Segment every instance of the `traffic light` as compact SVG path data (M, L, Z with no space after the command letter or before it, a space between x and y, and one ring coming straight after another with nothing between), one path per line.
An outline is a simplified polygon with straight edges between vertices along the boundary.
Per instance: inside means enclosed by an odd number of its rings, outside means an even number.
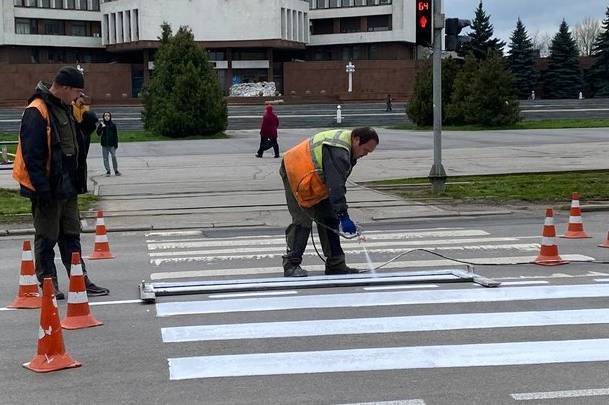
M463 42L463 38L459 36L462 29L466 27L471 25L471 21L466 19L450 18L445 19L445 50L450 51L456 51L458 48L460 43Z
M416 8L416 44L423 46L431 46L433 34L433 23L432 19L433 11L433 5L432 0L415 0Z

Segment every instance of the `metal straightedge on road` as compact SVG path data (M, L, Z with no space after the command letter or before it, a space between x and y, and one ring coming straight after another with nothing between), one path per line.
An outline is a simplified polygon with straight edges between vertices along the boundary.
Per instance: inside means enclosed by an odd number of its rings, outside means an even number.
M178 282L150 282L142 281L139 287L140 291L140 298L145 302L155 302L157 296L168 296L198 294L207 294L225 292L263 291L270 290L318 288L378 285L430 283L472 282L485 287L497 287L501 284L494 280L475 274L469 265L467 271L455 269L409 272L373 273L364 273L343 275L321 276L312 276L304 278L294 278L276 277L272 278L200 281Z

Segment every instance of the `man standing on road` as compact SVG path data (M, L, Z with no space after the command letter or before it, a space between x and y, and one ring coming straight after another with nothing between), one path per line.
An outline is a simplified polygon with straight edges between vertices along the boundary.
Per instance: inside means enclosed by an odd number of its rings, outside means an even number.
M35 246L36 274L41 284L45 277L52 277L57 299L64 299L64 295L58 288L57 273L54 261L54 246L58 243L62 261L69 275L71 264L71 256L73 252L81 252L78 194L84 190L78 185L78 178L86 178L86 173L79 173L84 169L79 163L79 153L84 153L79 146L82 132L77 129L70 104L82 94L84 86L84 76L74 67L64 67L58 71L51 85L39 82L22 117L18 147L14 163L13 176L20 184L21 195L30 198L35 232ZM84 263L81 258L87 294L91 296L107 295L110 290L95 285L89 280Z
M360 270L346 266L345 256L340 243L339 223L343 234L357 234L357 228L354 222L349 218L346 200L346 181L358 159L375 150L379 142L378 135L374 129L366 127L349 130L329 130L317 134L285 152L280 171L284 186L287 205L293 221L286 230L287 251L283 258L284 277L305 277L309 274L300 266L312 226L312 220L316 221L325 258L325 275L360 273Z

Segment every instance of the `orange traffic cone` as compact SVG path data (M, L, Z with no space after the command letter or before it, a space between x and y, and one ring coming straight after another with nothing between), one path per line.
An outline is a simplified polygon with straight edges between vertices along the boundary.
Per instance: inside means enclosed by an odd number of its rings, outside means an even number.
M38 289L38 281L35 272L34 262L33 261L30 240L23 241L21 266L20 271L18 294L14 301L7 308L41 308L41 298Z
M543 229L541 246L539 255L534 261L535 264L550 266L564 264L569 262L562 260L558 253L558 247L555 242L556 233L553 221L553 209L549 207L546 211L546 216Z
M81 367L81 363L73 359L65 350L60 322L57 302L54 296L52 278L45 278L43 282L43 288L42 305L40 323L38 334L38 344L37 353L30 362L22 364L25 367L36 372L49 372L67 368Z
M66 316L61 322L61 326L65 329L77 329L98 326L104 323L94 318L90 311L80 257L79 252L73 252L71 264L69 289L67 303L67 312Z
M110 251L106 230L104 222L103 211L97 211L96 231L94 253L87 258L91 260L106 259L110 259L114 258Z
M584 231L583 227L583 223L581 215L581 210L579 202L579 194L575 191L572 195L572 200L569 220L567 232L560 237L565 238L571 238L575 239L580 238L589 238L590 236Z
M609 232L608 232L607 236L604 242L598 245L598 247L609 248Z

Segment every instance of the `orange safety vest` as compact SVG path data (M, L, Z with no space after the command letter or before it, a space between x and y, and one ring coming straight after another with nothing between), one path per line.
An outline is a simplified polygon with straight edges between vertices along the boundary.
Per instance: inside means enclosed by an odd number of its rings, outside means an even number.
M19 140L13 165L12 177L21 185L33 191L37 191L32 184L22 152L21 139L21 132L20 130ZM51 160L51 129L48 109L44 101L40 98L36 98L26 107L28 108L33 107L37 109L46 122L46 130L48 150L48 156L46 164L46 168L47 176L50 176Z
M351 131L331 130L323 132L303 141L284 153L284 165L290 188L299 205L304 208L309 208L317 204L321 201L329 197L328 190L322 177L323 171L321 164L321 149L324 144L328 144L342 147L349 150L351 145L339 139L342 133L347 132L350 138ZM320 161L316 165L316 160Z

